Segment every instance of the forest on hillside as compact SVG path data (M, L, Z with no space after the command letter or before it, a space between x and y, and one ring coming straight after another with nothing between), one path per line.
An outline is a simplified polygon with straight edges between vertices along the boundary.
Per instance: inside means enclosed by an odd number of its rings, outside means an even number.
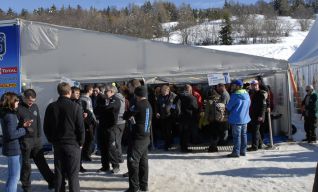
M83 9L79 4L76 8L71 6L58 8L54 5L49 8L40 7L32 11L24 9L17 13L12 9L4 10L0 9L0 20L17 18L79 28L143 38L150 39L154 39L162 37L169 37L173 31L181 31L184 44L195 44L188 40L191 33L190 28L196 25L201 25L208 22L218 20L222 20L222 27L214 27L214 31L208 30L205 33L214 33L213 39L209 34L206 39L194 43L199 45L222 44L242 43L275 42L282 36L288 36L290 31L293 27L289 22L277 20L277 16L289 16L298 20L300 26L302 31L308 30L314 14L318 12L318 0L274 0L267 2L261 0L254 4L248 5L226 0L222 8L193 9L189 4L183 4L177 7L174 3L167 1L156 1L152 3L148 1L141 5L130 4L123 8L110 7L100 10L93 7L89 9ZM173 27L163 28L162 24L169 22L179 22ZM263 15L264 17L260 23L256 15ZM232 20L233 17L237 19Z

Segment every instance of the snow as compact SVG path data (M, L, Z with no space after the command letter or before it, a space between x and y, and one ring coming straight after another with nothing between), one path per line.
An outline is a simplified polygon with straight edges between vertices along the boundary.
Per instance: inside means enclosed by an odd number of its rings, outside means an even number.
M200 47L209 49L213 49L225 51L241 53L271 58L286 60L291 56L300 45L307 35L309 31L300 31L300 27L297 20L290 17L278 17L278 19L286 23L289 23L292 29L288 37L282 37L280 42L273 44L259 44L237 45L226 46L224 45L200 46ZM212 37L219 31L223 20L216 20L214 21L207 21L199 25L188 28L190 32L189 39L192 42L197 42L203 39L207 36ZM182 44L182 39L181 32L177 30L170 33L169 42L175 44ZM164 27L171 29L171 26L175 27L178 23L176 22L171 22L163 24ZM165 37L156 39L158 41L163 41L167 42L169 38ZM264 19L264 16L260 15L256 15L256 19ZM236 19L235 17L232 17L232 21ZM207 33L208 30L211 33ZM312 24L314 21L312 19Z
M308 33L308 31L304 32L296 31L292 31L289 37L286 37L282 38L282 42L281 43L273 44L260 44L238 45L234 45L228 46L224 45L206 46L201 46L201 47L209 49L213 49L232 52L242 53L246 54L259 56L271 58L286 60L292 55L302 42Z
M173 191L182 192L191 192L195 191L202 192L249 192L253 191L262 192L284 192L288 191L297 192L311 191L313 185L315 169L318 158L317 155L318 149L316 144L298 143L284 143L279 145L277 150L261 150L254 152L249 152L246 157L234 158L226 158L225 155L229 153L224 151L216 153L192 153L186 154L176 151L168 152L158 151L150 152L149 157L150 174L149 177L149 187L151 192L169 192ZM120 173L115 175L95 172L100 166L100 157L93 155L93 162L88 163L84 163L84 167L90 170L89 172L80 174L80 179L81 191L124 191L128 186L128 178L123 178L121 174L127 172L126 163L122 164ZM32 177L32 183L33 191L48 191L46 183L40 175L36 167L32 165L33 172ZM0 155L0 191L2 191L7 173L6 158ZM53 167L52 155L47 155L46 157L50 163L50 167Z

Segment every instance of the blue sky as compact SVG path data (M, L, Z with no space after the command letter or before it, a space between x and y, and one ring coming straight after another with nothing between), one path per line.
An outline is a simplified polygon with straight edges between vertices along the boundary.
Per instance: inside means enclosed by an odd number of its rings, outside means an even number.
M53 5L53 4L59 8L65 6L71 5L73 8L80 4L84 8L88 8L92 6L98 9L108 8L106 6L115 6L119 8L126 6L130 3L138 4L142 4L147 0L53 0L0 0L0 8L7 11L9 7L19 12L23 8L30 10L34 10L35 8L42 7L47 8ZM220 7L222 7L224 3L224 0L170 0L170 2L174 2L177 5L179 5L184 2L184 3L191 4L192 7L197 8ZM254 3L258 0L236 0L240 2L248 4L250 3Z

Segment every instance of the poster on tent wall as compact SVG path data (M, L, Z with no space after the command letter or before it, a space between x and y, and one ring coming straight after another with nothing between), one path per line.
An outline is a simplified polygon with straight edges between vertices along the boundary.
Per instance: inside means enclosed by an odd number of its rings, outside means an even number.
M20 33L19 26L15 24L16 25L10 25L0 26L0 96L6 92L14 92L20 94L21 89L20 64Z
M229 73L214 73L212 74L207 74L208 82L209 86L218 85L219 83L226 84L230 83L231 80L230 77Z

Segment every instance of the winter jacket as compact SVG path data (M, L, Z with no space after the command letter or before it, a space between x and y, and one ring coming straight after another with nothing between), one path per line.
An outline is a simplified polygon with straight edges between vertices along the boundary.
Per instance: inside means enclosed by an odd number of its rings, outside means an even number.
M165 96L161 95L158 97L156 110L158 110L155 112L160 114L160 119L164 119L168 118L175 117L175 111L177 108L175 101L177 96L175 93L171 92L170 93L170 94Z
M33 120L33 122L30 127L31 128L35 131L31 133L27 133L22 139L22 140L25 138L32 138L36 140L40 140L42 131L41 127L41 123L40 114L37 104L32 104L30 108L26 103L22 102L18 105L17 113L19 121L19 127L22 127L25 120Z
M105 102L98 104L98 108L99 122L100 127L105 128L107 129L112 127L117 124L118 120L119 112L120 112L121 102L119 98L114 95L115 96L110 97L108 102L105 96L104 101Z
M0 118L3 136L3 141L2 154L5 156L13 156L20 155L21 153L19 141L19 137L20 138L26 134L26 130L23 128L18 127L19 120L18 120L17 116L16 111L12 111L8 109L2 109L4 108L0 109Z
M265 119L265 114L267 106L267 104L265 96L266 92L262 90L260 90L251 94L251 98L250 115L251 119L254 123L254 121L258 121L258 118L261 117L264 119Z
M96 123L96 118L94 112L91 98L85 95L81 95L80 99L82 106L84 112L88 114L87 119L86 117L85 122L89 125L95 125Z
M311 95L306 95L303 101L302 102L302 106L306 107L305 108L305 112L304 110L303 116L308 117L314 117L318 118L318 96L316 92L314 90ZM306 101L307 97L309 97L309 101L308 105L306 105Z
M248 93L246 90L242 89L236 91L232 94L229 102L226 106L226 108L229 114L228 121L231 124L247 124L251 119L249 115L250 102L250 98Z
M152 117L152 112L153 114L152 108L150 104L147 99L143 99L145 100L138 101L135 106L132 106L130 111L125 112L124 117L124 118L128 120L132 118L133 117L135 121L135 123L131 123L132 128L130 131L129 137L130 142L138 140L149 140L150 138L150 133Z
M196 117L198 114L198 105L196 97L186 92L180 94L181 109L181 115L180 119L182 120L187 119L187 120L196 118Z
M84 142L85 132L83 117L82 111L80 107L77 103L71 101L71 99L61 96L58 100L48 105L45 114L43 128L44 128L44 132L49 142L50 142L54 145L64 145L66 144L82 146Z
M126 100L124 96L120 93L116 93L115 96L116 97L119 99L120 103L120 107L119 111L118 116L117 124L125 124L126 121L123 118L124 113L126 110L126 103L125 105L126 101L125 103Z

